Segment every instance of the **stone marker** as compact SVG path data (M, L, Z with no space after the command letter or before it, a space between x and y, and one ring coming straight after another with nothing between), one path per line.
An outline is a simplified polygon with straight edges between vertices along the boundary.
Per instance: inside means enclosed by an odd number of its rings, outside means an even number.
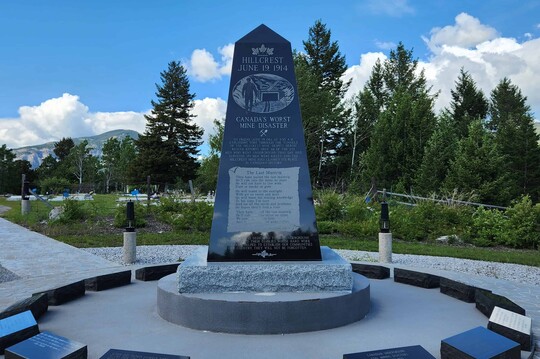
M436 359L420 345L415 346L401 347L397 348L378 350L358 353L354 353L348 354L343 355L343 359Z
M390 277L390 269L386 267L377 265L369 265L365 264L351 263L353 272L357 273L369 278L374 279L386 279Z
M475 294L477 289L483 290L487 292L491 291L472 286L456 281L441 277L440 280L440 292L460 300L464 301L468 303L475 303Z
M441 359L469 359L473 358L506 359L521 359L520 345L517 343L485 328L481 327L476 328L442 340L441 343Z
M0 319L6 318L25 311L30 310L33 316L36 320L40 318L48 309L48 297L46 293L41 293L43 294L35 295L17 302L10 306L0 313Z
M190 356L185 356L164 354L144 352L133 351L127 350L111 349L105 353L100 359L190 359Z
M39 333L39 329L36 321L30 310L5 318L0 320L0 354L3 354L6 348L33 336Z
M150 266L145 267L137 269L135 273L136 280L147 281L151 281L158 280L162 278L167 275L172 274L176 272L180 263L173 263L175 264L170 264Z
M260 25L235 43L232 70L219 171L210 242L207 258L209 262L252 261L320 261L321 257L302 122L290 42L264 25Z
M105 290L129 284L131 283L131 270L127 270L125 271L119 272L96 276L91 278L85 279L85 289L91 291L98 291Z
M439 287L440 281L440 277L436 275L397 268L394 268L394 281L397 282L416 286L424 288L435 288Z
M487 291L478 289L475 293L476 308L481 312L487 317L490 317L495 306L517 313L517 314L526 315L525 309L521 307L507 298Z
M49 290L42 292L32 294L35 295L46 293L48 296L48 304L52 306L60 305L62 304L78 298L85 294L85 281L81 280L73 283Z
M520 344L521 346L521 350L528 351L532 351L532 319L528 317L513 312L499 307L495 307L488 322L488 329L489 329L499 334Z
M78 342L47 332L43 332L6 349L5 355L5 359L87 359L87 346Z

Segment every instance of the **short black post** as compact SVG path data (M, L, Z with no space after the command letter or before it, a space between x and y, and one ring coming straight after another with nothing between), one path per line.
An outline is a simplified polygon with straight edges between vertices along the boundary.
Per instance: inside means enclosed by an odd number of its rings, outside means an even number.
M390 226L389 209L388 204L386 201L386 190L383 190L383 201L381 204L380 229L379 236L379 262L388 263L392 263L392 234L390 231Z

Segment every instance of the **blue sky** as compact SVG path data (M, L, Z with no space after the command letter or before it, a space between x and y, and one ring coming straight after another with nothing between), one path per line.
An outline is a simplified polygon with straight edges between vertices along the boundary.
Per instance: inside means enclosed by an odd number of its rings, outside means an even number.
M189 71L192 92L196 93L197 122L209 133L212 129L212 119L224 117L230 76L230 63L234 42L262 23L289 40L295 49L302 50L302 41L307 39L309 27L319 18L331 29L333 40L337 40L349 67L345 77L354 79L349 96L362 87L376 58L384 59L400 40L414 52L434 89L440 91L438 109L448 103L449 93L462 65L470 73L487 95L503 76L507 76L521 88L538 119L540 110L540 2L500 0L487 1L451 0L414 1L410 0L274 1L195 1L173 0L145 1L1 0L0 5L0 142L12 148L58 140L63 137L88 136L119 128L127 128L144 131L144 114L149 111L160 73L172 59L182 61Z

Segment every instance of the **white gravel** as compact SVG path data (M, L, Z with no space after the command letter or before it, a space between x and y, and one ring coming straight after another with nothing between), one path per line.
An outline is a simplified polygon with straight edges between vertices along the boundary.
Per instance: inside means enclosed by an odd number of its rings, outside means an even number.
M422 268L428 268L440 270L445 270L501 279L538 286L540 286L540 268L536 267L514 264L510 264L443 257L438 257L415 255L392 254L393 264ZM137 264L146 265L172 262L187 258L199 245L157 245L155 246L137 246ZM122 258L122 247L109 247L107 248L89 248L84 250L113 262L123 265ZM377 262L379 253L361 251L345 250L335 250L349 261Z

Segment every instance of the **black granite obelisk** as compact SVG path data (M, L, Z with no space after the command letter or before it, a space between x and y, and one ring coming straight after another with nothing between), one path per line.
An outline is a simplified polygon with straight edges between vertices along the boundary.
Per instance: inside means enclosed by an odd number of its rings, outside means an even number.
M306 261L321 260L321 255L314 208L293 60L290 42L264 25L261 25L235 43L232 71L211 234L207 261Z

